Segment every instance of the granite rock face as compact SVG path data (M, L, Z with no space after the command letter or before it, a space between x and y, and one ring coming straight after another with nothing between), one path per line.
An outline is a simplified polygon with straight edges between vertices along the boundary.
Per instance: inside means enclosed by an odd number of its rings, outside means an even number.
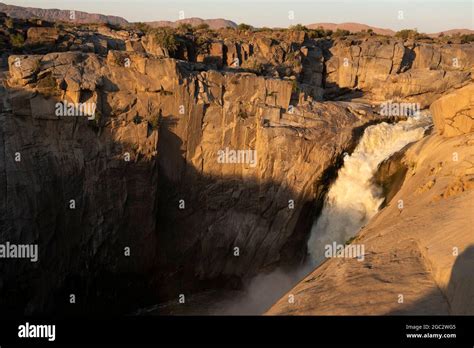
M474 132L447 138L434 133L414 144L395 159L400 167L404 167L407 173L399 191L395 193L391 200L359 233L351 243L364 246L364 260L360 261L355 258L330 258L303 279L268 310L268 315L472 315L474 311L474 284L471 271L474 264L474 235L472 231L472 204L474 197ZM295 300L292 304L287 299L291 294ZM399 208L399 200L403 201L403 209Z
M41 265L19 263L14 269L4 265L4 292L6 280L18 279L18 298L25 302L23 310L32 313L48 310L59 301L52 293L74 291L92 300L91 306L103 298L125 295L118 291L104 296L111 284L127 291L128 302L133 302L138 291L132 284L150 282L158 289L152 296L171 297L178 291L190 291L206 284L238 283L262 270L282 263L295 264L304 259L306 232L316 213L328 179L328 173L345 151L354 147L359 128L376 119L371 111L361 106L330 102L292 107L292 84L288 81L262 77L255 74L196 70L195 65L169 58L147 58L144 54L110 51L107 57L77 52L9 57L9 74L3 94L1 138L4 150L1 162L2 212L2 240L39 243ZM95 117L57 116L58 104L96 104ZM26 284L20 281L35 272L37 266L42 271L35 282ZM131 63L126 68L122 63L126 58ZM22 160L14 161L18 153ZM239 247L239 257L233 254Z
M460 135L472 132L474 131L474 84L470 84L442 97L437 100L430 106L430 110L433 116L434 123L440 134L441 134L447 137Z
M391 157L381 165L376 181L386 192L385 206L358 234L352 243L365 246L363 262L352 258L333 258L325 261L272 306L266 314L273 315L416 315L472 315L474 311L474 283L471 273L474 262L474 241L472 207L474 196L474 160L473 85L469 84L436 100L430 107L435 128L432 134ZM292 304L287 300L290 294L295 300Z
M12 40L0 29L0 37L8 52L8 71L2 72L0 96L0 188L0 232L2 241L39 244L39 263L17 260L1 263L0 306L2 315L13 313L129 312L144 304L164 301L205 289L239 288L247 279L265 270L300 264L306 255L306 242L312 222L319 212L325 193L345 152L351 152L365 126L381 120L371 106L350 102L323 100L347 91L361 91L375 101L390 99L415 101L427 106L442 94L468 84L472 67L472 45L424 46L388 39L372 39L351 43L347 40L312 39L304 32L292 31L248 34L233 30L222 30L200 41L188 33L180 34L177 47L162 47L158 38L134 29L118 30L103 26L43 28L36 22L15 20L15 31L29 40L23 54L12 54ZM65 304L71 292L85 301L73 310ZM93 113L77 115L82 106L94 106ZM459 57L455 67L448 64L453 57Z
M358 89L366 92L370 95L369 99L382 101L391 100L400 100L419 103L421 108L426 108L435 100L448 91L458 88L470 82L474 60L474 45L442 45L418 43L407 44L400 40L379 40L375 39L356 43L342 40L335 43L327 52L326 67L326 89Z
M419 103L421 108L426 108L443 94L468 84L471 80L474 52L474 44L449 44L433 40L429 42L405 41L391 37L351 35L344 38L314 37L303 31L294 30L280 31L242 31L228 28L213 31L201 30L188 31L181 29L156 29L145 31L131 26L121 29L109 25L73 24L54 27L51 23L15 19L18 24L17 33L28 39L25 49L35 53L78 51L105 56L111 50L145 53L150 56L174 58L203 64L208 68L250 72L262 76L290 80L296 89L312 100L332 99L351 91L357 91L371 101L402 100L406 102Z

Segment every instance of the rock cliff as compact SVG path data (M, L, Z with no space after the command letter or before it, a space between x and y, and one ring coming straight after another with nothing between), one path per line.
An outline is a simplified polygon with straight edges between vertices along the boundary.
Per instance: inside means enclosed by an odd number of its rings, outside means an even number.
M471 84L444 96L433 103L430 107L433 116L433 120L440 134L447 136L456 136L474 131L473 127L474 125L474 84Z
M39 291L36 284L29 284L22 294L36 294L29 300L32 312L51 301L51 284L62 291L71 290L85 279L95 279L105 287L111 278L125 288L131 286L127 273L149 277L159 284L159 293L165 297L198 288L206 281L222 283L231 279L238 283L265 268L282 263L298 263L305 256L305 232L315 215L328 173L343 153L354 146L358 128L375 119L370 110L350 111L344 103L325 103L308 108L290 107L292 86L290 82L243 73L225 73L201 70L191 64L168 58L147 58L142 55L110 51L106 58L84 53L53 53L42 56L9 56L10 71L3 97L5 101L2 116L2 185L6 193L2 197L2 239L39 242L42 274L37 281L45 287ZM96 118L56 116L57 102L97 103ZM256 162L218 163L218 152L227 151L254 151ZM18 268L27 274L34 271L27 264L7 270L5 280L18 275ZM84 297L105 289L79 289ZM131 257L124 257L125 247L131 248ZM120 64L125 59L131 59L129 68ZM75 200L75 209L70 209L70 199ZM240 248L240 256L234 256L235 247ZM21 161L15 162L16 153L21 154Z
M40 21L15 19L10 30L0 30L0 42L6 51L0 96L0 190L0 239L20 243L38 243L40 252L38 264L12 259L1 263L0 306L2 315L50 313L125 313L145 305L208 289L240 288L245 281L263 271L299 265L305 259L309 229L319 212L326 191L345 153L351 152L366 125L383 120L374 107L352 101L328 101L329 97L355 91L377 103L389 98L415 101L427 107L436 97L447 92L460 93L471 78L473 45L423 45L376 37L352 43L352 39L312 38L300 31L243 32L229 29L213 32L145 32L138 29L118 30L108 25L54 25ZM461 173L458 181L453 181L452 196L439 199L435 205L470 194L458 192L468 186ZM81 105L94 105L93 115L70 116L57 114L58 108L72 109L74 115ZM459 110L445 123L464 131L464 109ZM68 306L70 293L77 295L80 306ZM460 147L457 138L453 138L445 149ZM18 34L27 41L23 47L17 47ZM440 99L440 110L451 104ZM440 138L433 136L428 144L437 144ZM458 58L455 68L449 64L453 58ZM9 19L0 15L2 25Z
M474 200L474 139L472 113L472 83L439 99L432 104L433 116L436 128L432 134L390 159L392 169L383 163L383 175L378 178L399 186L394 177L406 174L399 191L392 195L386 206L361 231L352 243L365 245L365 256L362 262L353 258L339 258L329 259L311 273L269 309L268 314L312 315L364 315L401 314L474 314L474 285L471 273L474 262L473 204ZM294 304L288 301L289 294L294 296Z

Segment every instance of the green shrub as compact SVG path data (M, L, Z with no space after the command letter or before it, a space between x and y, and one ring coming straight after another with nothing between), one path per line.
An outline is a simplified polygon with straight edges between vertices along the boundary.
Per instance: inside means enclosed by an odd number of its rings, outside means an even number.
M295 68L299 67L301 65L301 61L297 52L292 51L288 53L285 58L285 64L290 67Z
M396 33L395 36L404 40L409 39L413 39L420 40L424 39L425 40L432 40L432 38L427 35L423 33L419 33L416 29L405 29Z
M252 26L249 25L244 23L240 23L237 27L238 30L243 31L248 31L252 29Z
M171 29L167 28L160 28L154 30L151 35L152 35L156 43L161 47L166 49L171 52L175 52L177 50L178 46L178 42L175 34Z
M332 33L332 36L335 37L343 37L347 36L351 34L350 31L342 29L338 29L340 28L336 29L336 31Z
M54 22L53 26L55 27L53 28L56 28L60 30L64 30L65 26L64 23L63 23L59 21L55 22Z
M301 24L295 24L297 25L290 26L289 29L293 31L308 31L308 28L305 26Z
M208 52L210 43L208 38L205 36L197 36L195 43L197 47L197 53L199 54L203 54Z
M414 39L417 37L418 33L417 29L405 29L398 31L395 35L395 36L404 40L409 39Z
M329 36L330 36L334 33L330 30L325 30L324 28L320 27L316 28L318 29L309 29L308 32L308 36L311 38L323 38Z
M308 33L308 37L312 39L319 38L323 37L318 30L309 30Z
M185 33L192 32L193 30L193 28L191 24L187 23L180 23L177 28L178 31L181 32Z
M141 31L145 33L146 33L150 32L152 28L147 24L146 23L138 22L139 23L134 23L133 27L137 30Z
M10 42L13 47L19 48L23 46L25 41L23 35L19 34L11 34L10 37Z
M206 23L202 23L198 25L195 28L198 30L209 30L210 28L208 24Z
M463 34L465 35L461 35L461 43L466 43L473 42L474 40L474 34Z
M8 17L5 22L5 26L9 29L12 29L14 26L14 22L12 18Z
M293 51L289 51L291 52L288 52L286 56L286 60L292 60L296 59L297 55L297 52Z

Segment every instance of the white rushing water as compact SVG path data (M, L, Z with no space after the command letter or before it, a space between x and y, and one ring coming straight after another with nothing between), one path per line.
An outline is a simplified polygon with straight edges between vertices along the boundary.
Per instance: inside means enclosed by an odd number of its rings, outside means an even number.
M424 115L420 115L395 124L381 123L367 128L352 155L345 157L343 167L339 170L337 179L329 190L319 219L314 223L308 243L308 250L314 265L319 265L325 258L325 246L335 243L343 244L357 233L377 212L384 199L381 188L377 187L372 181L379 165L386 159L410 143L422 138L426 129L431 125L431 117Z

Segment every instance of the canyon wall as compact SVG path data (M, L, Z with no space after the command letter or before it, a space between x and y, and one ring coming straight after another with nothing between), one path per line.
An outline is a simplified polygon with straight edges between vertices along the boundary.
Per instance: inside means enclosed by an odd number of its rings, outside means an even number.
M14 21L16 33L25 34L28 44L17 50L8 45L8 71L2 73L0 128L0 188L0 227L2 241L39 244L39 263L11 259L1 263L0 301L1 315L51 313L125 313L143 305L210 288L240 288L245 281L258 273L280 266L297 266L304 260L309 230L321 207L323 197L345 153L351 152L366 125L382 120L373 108L359 103L322 101L333 95L341 95L347 89L371 94L374 100L387 97L376 90L394 78L410 80L409 87L390 92L400 99L417 100L425 106L437 95L469 83L473 45L430 46L432 51L460 57L456 69L423 59L422 48L410 48L398 40L374 38L352 44L353 56L346 67L347 40L311 39L303 32L245 34L226 30L198 46L195 37L182 36L176 51L159 46L153 36L132 30L115 30L108 27L55 28L35 21ZM57 103L90 103L97 106L94 118L56 115ZM218 154L245 151L256 161L228 156L221 160ZM77 295L79 306L69 306L70 293ZM1 30L0 38L8 43L5 31Z
M474 145L472 91L472 83L439 99L431 105L436 128L432 134L405 149L382 165L382 174L378 178L378 182L389 181L400 189L396 192L391 192L384 208L368 223L348 246L364 245L363 260L341 257L328 259L292 289L268 310L267 314L302 315L327 315L440 314L472 315L474 311L474 285L472 277L474 262L473 204L474 200ZM400 186L399 175L406 176ZM294 301L287 301L291 294Z
M436 45L424 43L406 42L399 40L371 40L357 43L345 41L340 41L330 48L327 54L329 58L326 62L326 87L358 89L368 92L366 97L374 101L399 100L406 102L420 103L422 108L426 108L435 100L448 91L458 88L469 83L474 63L474 46L470 45L463 46L455 45Z
M344 151L350 151L356 141L358 129L375 118L370 109L354 106L350 110L342 103L322 103L309 108L289 107L292 91L290 82L243 73L228 73L200 70L194 65L169 58L158 59L111 50L106 58L82 52L9 57L9 77L3 92L2 127L3 154L2 159L2 239L19 242L39 243L40 265L19 263L15 268L5 267L5 279L31 277L40 270L35 282L17 285L22 291L16 297L29 296L27 309L34 313L66 300L68 291L92 298L125 297L143 290L145 278L152 279L157 296L169 297L210 284L239 286L242 280L281 263L297 264L304 258L306 231L313 220L330 171ZM56 115L57 102L97 104L95 119ZM219 163L218 152L231 150L255 151L255 162ZM130 67L119 63L130 58ZM59 298L52 293L52 288L61 292ZM95 285L90 290L86 278ZM130 256L125 255L125 248L130 248Z

